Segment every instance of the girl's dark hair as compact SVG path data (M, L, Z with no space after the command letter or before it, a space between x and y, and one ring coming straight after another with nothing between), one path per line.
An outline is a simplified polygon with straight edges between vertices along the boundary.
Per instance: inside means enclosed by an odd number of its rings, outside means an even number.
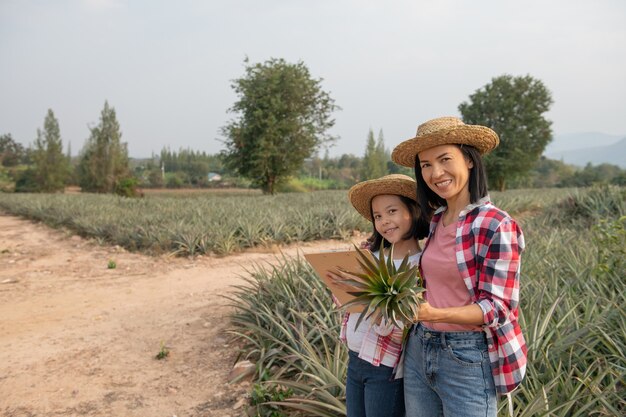
M404 240L414 238L419 240L424 238L428 235L430 215L426 221L423 218L422 213L416 201L401 195L397 195L410 213L412 222L410 230L403 237ZM370 244L371 251L375 251L379 249L382 241L385 248L391 247L391 243L384 239L374 226L373 234L367 239ZM374 217L370 203L370 213L372 220ZM426 211L432 213L431 209ZM375 223L373 219L371 223Z
M487 181L486 173L480 152L474 146L455 144L461 151L465 158L473 163L473 167L470 170L468 185L470 196L470 203L475 203L488 194ZM418 204L422 207L428 207L434 210L441 206L447 205L446 200L440 197L433 191L428 186L422 176L419 158L417 154L415 158L414 168L417 185L417 198ZM423 218L427 215L432 214L425 210L420 214Z

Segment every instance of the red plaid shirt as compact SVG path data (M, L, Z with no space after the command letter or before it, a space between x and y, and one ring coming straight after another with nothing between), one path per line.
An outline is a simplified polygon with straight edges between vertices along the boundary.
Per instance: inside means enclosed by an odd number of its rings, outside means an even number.
M394 363L393 367L396 368L399 362L401 355L403 343L403 329L390 325L385 325L381 326L373 324L365 319L361 326L370 326L362 341L360 349L357 356L375 366L380 366L385 356ZM347 343L346 337L348 321L351 313L345 313L340 332L340 339L345 343ZM399 378L401 374L397 374L395 378Z
M513 219L505 212L496 207L485 197L475 204L468 205L459 215L456 233L456 258L458 267L473 302L477 303L484 313L484 323L483 328L486 334L489 354L496 390L503 395L518 387L524 376L526 368L526 345L518 321L520 261L520 256L525 246L522 231ZM441 207L435 212L430 225L431 236L447 207ZM428 248L428 239L425 244L424 251Z

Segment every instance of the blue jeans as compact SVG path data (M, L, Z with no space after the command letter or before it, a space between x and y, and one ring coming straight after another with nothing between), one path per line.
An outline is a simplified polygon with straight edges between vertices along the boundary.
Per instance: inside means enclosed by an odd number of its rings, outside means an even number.
M495 389L484 332L444 332L432 331L419 324L411 330L406 347L404 365L404 381L406 413L407 417L495 417L497 413L497 405Z
M359 358L357 353L350 350L346 386L346 397L347 417L404 417L403 379L394 379L393 368L384 365L376 366Z

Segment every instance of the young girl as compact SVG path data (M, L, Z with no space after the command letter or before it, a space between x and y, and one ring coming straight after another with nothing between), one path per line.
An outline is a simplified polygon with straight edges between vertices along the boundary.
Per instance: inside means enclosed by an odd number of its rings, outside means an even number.
M349 358L346 387L347 417L403 417L405 412L402 379L394 376L394 369L399 361L402 345L403 330L390 324L376 324L366 319L355 329L360 313L345 313L340 336L349 349ZM369 240L371 250L378 250L382 241L387 251L394 244L393 256L397 266L407 254L412 263L417 263L421 252L418 240L425 237L428 230L428 224L420 214L416 201L416 182L408 176L394 174L377 179L359 183L349 190L349 199L357 211L368 220L373 222L374 230ZM329 272L330 279L341 280L339 276ZM373 252L376 257L379 252Z
M493 150L499 143L498 134L484 126L467 125L457 118L445 117L429 121L419 126L416 137L401 143L393 151L392 158L397 164L415 167L418 200L422 206L436 208L419 266L426 286L425 303L421 304L418 315L419 322L412 330L405 348L404 377L406 413L410 417L450 417L497 416L496 392L504 395L514 389L524 377L526 362L526 348L518 320L520 256L524 248L523 234L516 222L505 212L493 205L489 200L486 177L481 155Z

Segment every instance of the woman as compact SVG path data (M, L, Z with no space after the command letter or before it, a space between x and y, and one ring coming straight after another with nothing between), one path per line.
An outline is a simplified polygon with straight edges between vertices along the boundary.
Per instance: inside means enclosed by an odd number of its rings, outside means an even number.
M420 262L420 269L425 282L426 295L406 345L404 366L406 416L497 416L496 393L508 393L520 383L525 373L526 347L518 322L520 255L524 247L523 232L508 214L495 206L489 200L486 177L481 157L499 145L499 138L493 130L482 126L466 125L456 117L442 117L419 125L416 137L403 142L393 150L392 157L395 163L415 169L419 206L436 209Z

